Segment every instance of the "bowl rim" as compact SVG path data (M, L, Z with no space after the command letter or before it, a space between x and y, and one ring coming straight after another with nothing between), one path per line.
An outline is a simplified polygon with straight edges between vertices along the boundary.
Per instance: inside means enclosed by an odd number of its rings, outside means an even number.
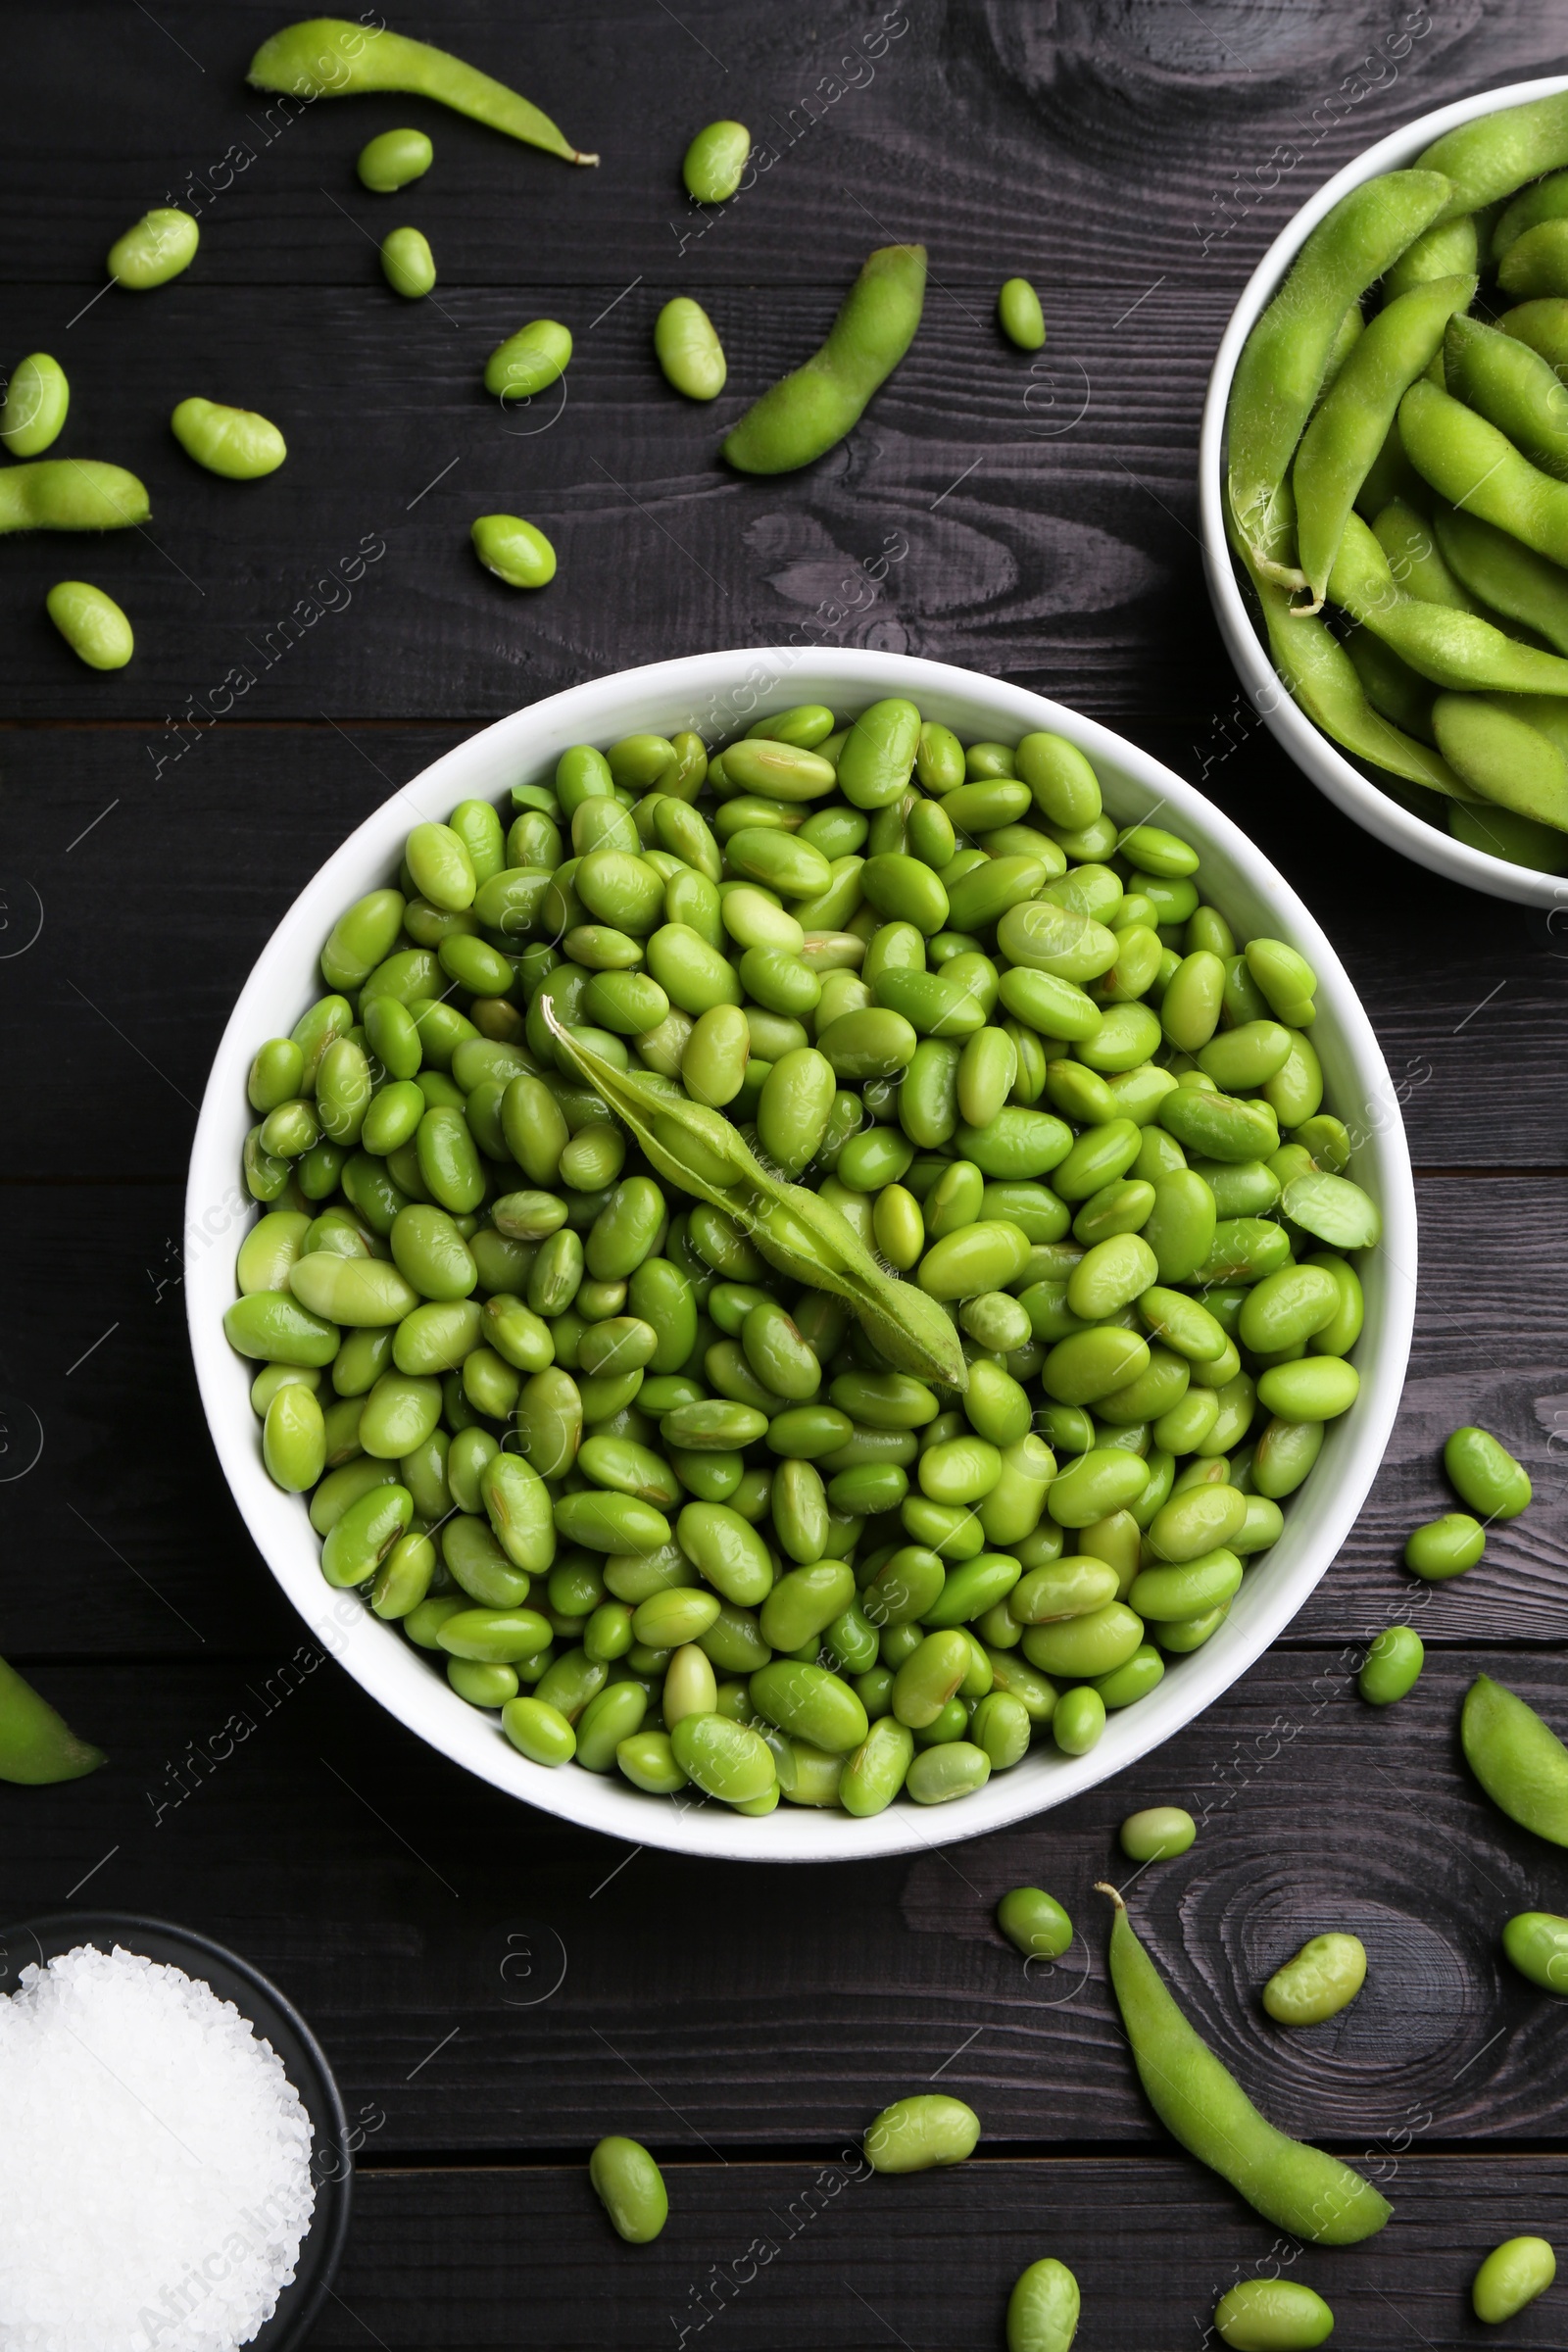
M1236 367L1246 338L1307 235L1346 193L1381 172L1407 165L1441 134L1478 117L1568 89L1568 74L1505 85L1446 104L1390 132L1340 169L1293 216L1254 267L1224 330L1210 373L1200 432L1199 484L1204 577L1222 639L1250 699L1276 739L1312 782L1366 830L1407 858L1484 894L1526 906L1549 907L1568 902L1568 875L1541 874L1469 847L1408 810L1388 792L1369 781L1296 704L1282 685L1244 598L1225 532L1221 492L1226 411Z
M315 2128L310 2165L317 2200L301 2247L294 2280L281 2290L272 2316L251 2340L256 2352L298 2352L320 2315L345 2252L351 2216L353 2170L346 2114L332 2068L306 2018L271 1980L232 1948L177 1923L135 1913L82 1909L36 1915L0 1927L0 1976L32 1963L16 1959L15 1947L25 1937L37 1945L40 1965L84 1943L121 1947L202 1979L220 2000L233 2000L259 2036L270 2041ZM330 2174L317 2169L323 2143L339 2151L342 2166ZM292 2052L278 2047L279 2032L295 2045Z
M383 801L317 870L273 931L241 990L213 1061L192 1149L185 1214L186 1309L198 1381L215 1448L251 1537L315 1637L393 1715L452 1760L540 1809L636 1845L757 1862L821 1862L912 1852L988 1833L1051 1809L1124 1769L1194 1719L1262 1653L1298 1610L1344 1543L1382 1458L1398 1405L1413 1325L1417 1238L1413 1182L1398 1102L1369 1019L1332 945L1302 901L1234 822L1171 770L1108 728L1020 685L906 654L784 646L737 649L648 663L564 690L484 727ZM804 691L839 706L906 693L935 717L951 710L959 725L1061 732L1091 758L1117 811L1146 818L1165 807L1224 872L1221 892L1244 892L1315 967L1324 1056L1344 1065L1341 1108L1363 1125L1356 1171L1380 1199L1385 1238L1369 1275L1362 1395L1331 1433L1271 1557L1278 1574L1251 1579L1222 1631L1136 1707L1114 1713L1099 1746L1077 1759L1040 1752L956 1805L930 1810L902 1802L869 1819L781 1806L760 1823L707 1802L656 1799L598 1773L535 1766L509 1745L494 1719L466 1705L353 1593L327 1589L301 1500L274 1488L263 1467L248 1393L251 1371L226 1344L220 1316L234 1295L234 1255L255 1207L238 1179L239 1146L250 1120L243 1080L255 1048L276 1029L276 1004L312 1002L319 944L342 907L392 870L410 815L448 809L468 792L500 793L504 774L537 770L567 745L660 723L668 730L700 707L728 713L728 730L800 700Z

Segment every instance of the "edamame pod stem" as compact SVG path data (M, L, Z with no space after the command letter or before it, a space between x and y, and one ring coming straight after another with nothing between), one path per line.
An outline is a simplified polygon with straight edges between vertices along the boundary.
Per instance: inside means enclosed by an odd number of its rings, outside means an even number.
M424 42L349 21L325 18L291 24L265 41L251 61L247 76L251 85L309 98L390 91L425 96L501 132L580 165L597 165L599 155L577 151L549 118L518 93L454 56Z
M1358 515L1349 515L1329 584L1335 603L1393 649L1420 674L1444 689L1568 695L1568 663L1563 658L1517 642L1482 618L1402 594L1374 534Z
M48 458L0 469L0 532L39 529L101 530L138 525L150 518L150 501L143 483L126 469L104 462Z
M1247 568L1263 613L1275 666L1292 698L1325 733L1347 750L1395 774L1456 800L1467 796L1443 758L1388 720L1369 702L1347 650L1319 617L1294 614L1286 592L1253 564L1226 510L1232 544Z
M871 396L906 354L921 319L926 274L925 247L901 245L876 250L868 257L818 352L763 394L728 432L721 446L724 457L740 471L766 474L798 469L824 454L854 428Z
M1466 316L1451 318L1445 337L1445 380L1449 391L1507 435L1533 463L1559 480L1568 478L1568 401L1554 368L1526 343Z
M1399 400L1437 354L1453 314L1468 305L1477 287L1475 276L1450 276L1418 284L1389 303L1358 337L1304 432L1293 468L1299 561L1312 596L1307 612L1320 610L1346 520L1397 412Z
M1099 1883L1115 1907L1109 1945L1110 1977L1142 2083L1155 2113L1184 2147L1227 2180L1265 2218L1309 2242L1348 2245L1371 2235L1389 2221L1393 2208L1370 2182L1327 2152L1292 2138L1267 2122L1182 2013L1133 1930L1122 1898L1113 1886Z
M102 1751L77 1738L59 1715L7 1661L0 1659L0 1781L40 1787L84 1777L107 1761Z
M1234 379L1228 418L1228 482L1232 507L1254 562L1269 577L1293 588L1304 585L1304 576L1291 561L1291 532L1278 501L1292 456L1316 400L1345 313L1446 205L1451 190L1438 173L1417 171L1389 173L1350 192L1308 236L1282 289L1259 318L1242 353Z
M1399 406L1399 432L1403 448L1418 473L1448 502L1492 522L1556 563L1568 564L1568 484L1557 482L1530 463L1495 426L1427 380L1413 384Z
M916 1287L886 1275L838 1210L806 1188L770 1175L727 1119L671 1089L667 1095L637 1073L615 1069L586 1048L547 1004L546 1019L560 1052L628 1127L656 1172L739 1221L767 1261L803 1284L847 1298L893 1364L964 1391L969 1380L957 1334L937 1301Z
M1415 168L1446 175L1452 190L1439 217L1444 220L1478 210L1568 163L1568 93L1561 93L1478 118L1443 135L1422 153Z
M1444 561L1466 590L1492 610L1538 632L1561 654L1568 655L1568 578L1561 568L1491 523L1441 501L1435 504L1433 529Z

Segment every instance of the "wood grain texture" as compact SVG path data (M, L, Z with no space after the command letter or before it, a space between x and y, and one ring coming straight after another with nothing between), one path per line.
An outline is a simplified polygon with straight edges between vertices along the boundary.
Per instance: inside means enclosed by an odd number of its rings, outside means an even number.
M1017 1828L902 1860L770 1871L633 1849L567 1827L504 1797L420 1745L293 1630L253 1658L41 1666L39 1687L112 1756L101 1775L56 1791L0 1789L11 1915L55 1909L89 1872L93 1901L179 1919L235 1946L277 1980L313 2019L350 2105L383 2109L375 2152L583 2149L613 2129L689 2155L844 2145L891 2097L934 2084L971 2101L994 2141L1020 2146L1155 2144L1104 1977L1107 1909L1094 1881L1126 1880L1136 1922L1192 2020L1279 2125L1360 2152L1411 2132L1429 2145L1556 2142L1568 2078L1558 2006L1508 1969L1497 1944L1504 1920L1523 1908L1568 1909L1568 1858L1500 1818L1466 1772L1454 1731L1474 1657L1435 1649L1413 1695L1377 1716L1354 1693L1351 1657L1330 1649L1277 1650L1162 1750L1082 1797ZM1273 2026L1258 2005L1262 1984L1308 1935L1332 1926L1359 1933L1371 1956L1367 1989L1338 2021L1298 2034ZM998 1898L1016 1884L1046 1885L1069 1909L1079 1936L1061 1964L1027 1970L991 1922ZM1202 1825L1189 1856L1134 1874L1113 1843L1124 1815L1151 1802L1184 1803ZM1557 1660L1518 1649L1488 1653L1489 1669L1563 1724Z
M1468 2281L1483 2253L1515 2227L1552 2228L1568 2191L1568 2165L1551 2158L1534 2167L1528 2188L1493 2160L1405 2154L1386 2161L1398 2220L1371 2247L1301 2251L1286 2246L1208 2176L1180 2161L1072 2158L1025 2163L977 2157L956 2170L897 2180L865 2177L855 2153L813 2163L680 2164L670 2169L671 2221L652 2247L624 2247L612 2236L580 2168L362 2175L351 2256L314 2342L350 2351L371 2340L454 2352L482 2347L756 2348L756 2352L880 2352L894 2344L944 2352L1000 2344L1006 2297L1021 2268L1047 2252L1069 2263L1081 2286L1081 2352L1137 2352L1208 2341L1214 2300L1238 2278L1266 2274L1271 2260L1326 2296L1336 2314L1336 2342L1461 2347L1494 2340L1469 2311ZM1550 2295L1508 2327L1510 2345L1560 2345L1562 2323Z

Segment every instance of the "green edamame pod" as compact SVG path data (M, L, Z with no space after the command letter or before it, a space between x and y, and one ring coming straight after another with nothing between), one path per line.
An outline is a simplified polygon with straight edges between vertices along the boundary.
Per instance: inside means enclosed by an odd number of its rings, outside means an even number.
M1444 345L1445 329L1472 324L1452 318L1473 299L1475 277L1455 276L1419 284L1388 301L1358 339L1304 432L1292 466L1299 561L1312 598L1307 611L1320 610L1345 527L1366 477L1396 417L1400 399ZM1519 347L1522 359L1536 358Z
M1310 2242L1335 2245L1357 2242L1384 2227L1393 2210L1376 2187L1337 2159L1279 2132L1268 2123L1186 2020L1131 1927L1122 1898L1112 1886L1100 1886L1116 1907L1110 1941L1111 1981L1146 2094L1158 2117L1183 2146L1226 2180L1265 2218Z
M1461 1717L1461 1740L1467 1762L1489 1795L1508 1817L1551 1843L1568 1845L1568 1750L1528 1703L1487 1676L1479 1676L1466 1695Z
M548 117L517 93L452 55L423 42L356 22L326 18L294 24L266 40L251 59L246 77L253 86L285 92L300 100L391 90L430 98L498 131L580 165L597 165L599 156L574 149Z
M1338 203L1306 239L1284 285L1253 327L1236 368L1228 420L1228 494L1230 506L1255 564L1267 577L1291 588L1304 585L1304 575L1293 561L1288 519L1280 510L1278 494L1294 452L1317 396L1342 320L1349 308L1446 206L1451 191L1441 173L1416 170L1387 173L1357 188Z
M137 526L147 521L151 512L147 491L137 477L122 467L94 461L40 459L0 470L0 533L37 529L99 530Z
M922 246L891 246L870 255L818 354L760 397L726 436L721 448L729 463L747 473L776 473L808 465L843 438L856 425L871 395L903 358L919 323L925 287L926 256Z

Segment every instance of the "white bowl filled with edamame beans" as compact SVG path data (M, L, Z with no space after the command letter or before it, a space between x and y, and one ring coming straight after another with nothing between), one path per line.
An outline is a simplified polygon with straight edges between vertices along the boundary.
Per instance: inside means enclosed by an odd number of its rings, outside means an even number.
M1424 866L1493 896L1548 907L1568 899L1568 503L1558 416L1568 356L1568 270L1555 263L1560 166L1568 150L1568 77L1553 76L1481 93L1411 121L1344 167L1299 209L1257 265L1221 339L1206 396L1199 458L1205 576L1221 635L1250 702L1303 774L1366 830ZM1227 540L1228 493L1250 506L1250 567ZM1295 264L1299 317L1270 307ZM1326 337L1316 332L1324 304L1341 312Z
M1376 1472L1398 1403L1413 1317L1417 1227L1403 1126L1376 1039L1328 939L1236 825L1138 748L1036 694L941 663L866 652L760 648L657 663L566 691L485 729L392 796L308 883L260 956L223 1035L198 1122L187 1205L187 1306L202 1396L225 1474L260 1550L317 1639L392 1713L447 1756L527 1803L634 1842L757 1861L849 1859L973 1836L1053 1807L1115 1773L1199 1715L1278 1636L1333 1562Z

